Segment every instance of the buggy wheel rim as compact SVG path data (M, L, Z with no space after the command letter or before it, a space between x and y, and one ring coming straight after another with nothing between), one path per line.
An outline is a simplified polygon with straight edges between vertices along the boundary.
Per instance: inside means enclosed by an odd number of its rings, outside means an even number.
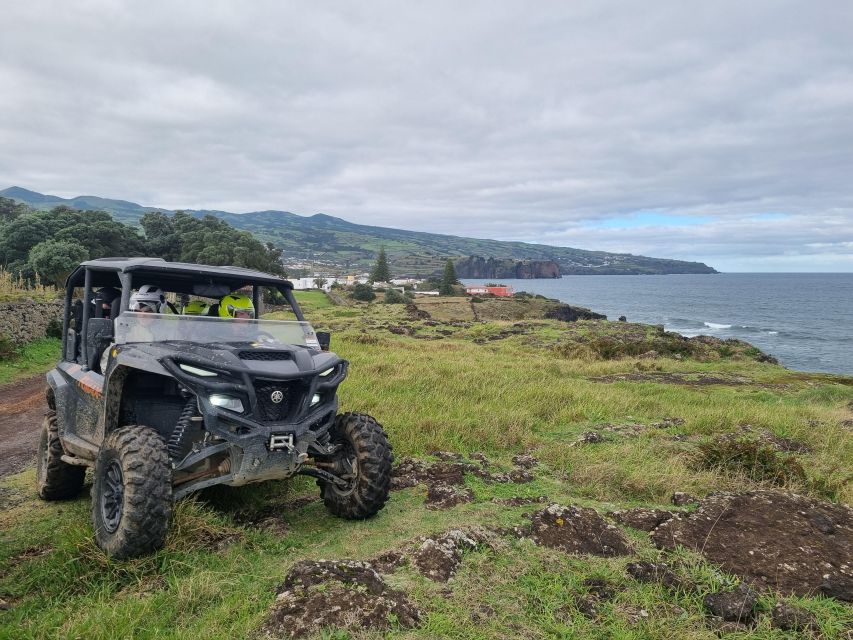
M359 477L359 466L358 459L351 442L347 439L343 459L338 461L336 465L336 474L340 477L345 478L348 482L347 486L343 487L330 482L331 489L340 496L348 496L353 493L357 485Z
M106 468L103 479L103 487L100 498L100 507L102 520L107 533L113 533L117 530L122 518L123 510L124 489L123 476L121 466L117 460L112 460Z

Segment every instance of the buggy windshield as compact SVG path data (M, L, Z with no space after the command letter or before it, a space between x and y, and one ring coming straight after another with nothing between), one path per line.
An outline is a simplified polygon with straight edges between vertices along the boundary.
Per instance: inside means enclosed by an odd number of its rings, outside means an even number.
M115 340L117 344L148 342L190 342L203 344L218 343L237 343L258 342L271 345L280 344L298 345L314 348L320 348L313 328L308 322L292 321L258 320L130 312L124 312L115 319Z

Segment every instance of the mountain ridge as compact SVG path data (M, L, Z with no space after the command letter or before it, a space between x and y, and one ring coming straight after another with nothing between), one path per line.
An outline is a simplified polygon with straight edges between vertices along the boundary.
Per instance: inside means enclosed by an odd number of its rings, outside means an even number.
M241 213L213 210L184 210L195 216L213 215L226 221L236 228L251 232L261 239L281 247L288 259L313 263L321 270L324 266L356 270L369 268L380 246L385 246L394 273L417 275L431 275L439 271L447 258L458 259L476 257L521 261L552 261L558 265L562 275L593 275L610 274L623 275L656 274L717 273L714 269L703 263L530 243L485 239L358 224L324 213L302 216L288 211L270 210ZM108 212L120 221L138 224L143 215L152 211L172 215L174 210L140 205L134 202L89 195L64 198L14 186L0 191L0 197L6 197L39 209L51 208L62 205L86 209L100 209Z

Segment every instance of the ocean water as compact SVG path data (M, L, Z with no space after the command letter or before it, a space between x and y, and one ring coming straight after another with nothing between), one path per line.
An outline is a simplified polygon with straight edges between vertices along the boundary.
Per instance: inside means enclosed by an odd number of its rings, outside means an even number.
M623 314L630 321L664 325L669 330L688 336L704 334L726 339L733 337L744 339L778 358L788 368L805 371L853 374L853 274L769 274L730 273L711 275L611 276L568 276L554 280L499 280L519 290L540 294L606 314L613 321ZM483 284L483 280L464 280L465 284Z

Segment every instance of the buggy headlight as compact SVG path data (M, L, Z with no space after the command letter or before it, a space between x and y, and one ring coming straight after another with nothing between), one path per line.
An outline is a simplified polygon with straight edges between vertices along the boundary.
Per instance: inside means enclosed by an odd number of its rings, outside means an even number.
M193 375L204 377L216 377L218 374L214 372L203 369L182 363L178 365L182 370Z
M330 375L334 372L335 368L336 367L332 367L324 371L319 374L320 377L326 377Z
M311 401L311 406L315 406L321 402L321 398L319 394L314 394Z
M242 402L239 398L220 394L213 394L209 396L209 401L215 406L242 413L244 409Z

